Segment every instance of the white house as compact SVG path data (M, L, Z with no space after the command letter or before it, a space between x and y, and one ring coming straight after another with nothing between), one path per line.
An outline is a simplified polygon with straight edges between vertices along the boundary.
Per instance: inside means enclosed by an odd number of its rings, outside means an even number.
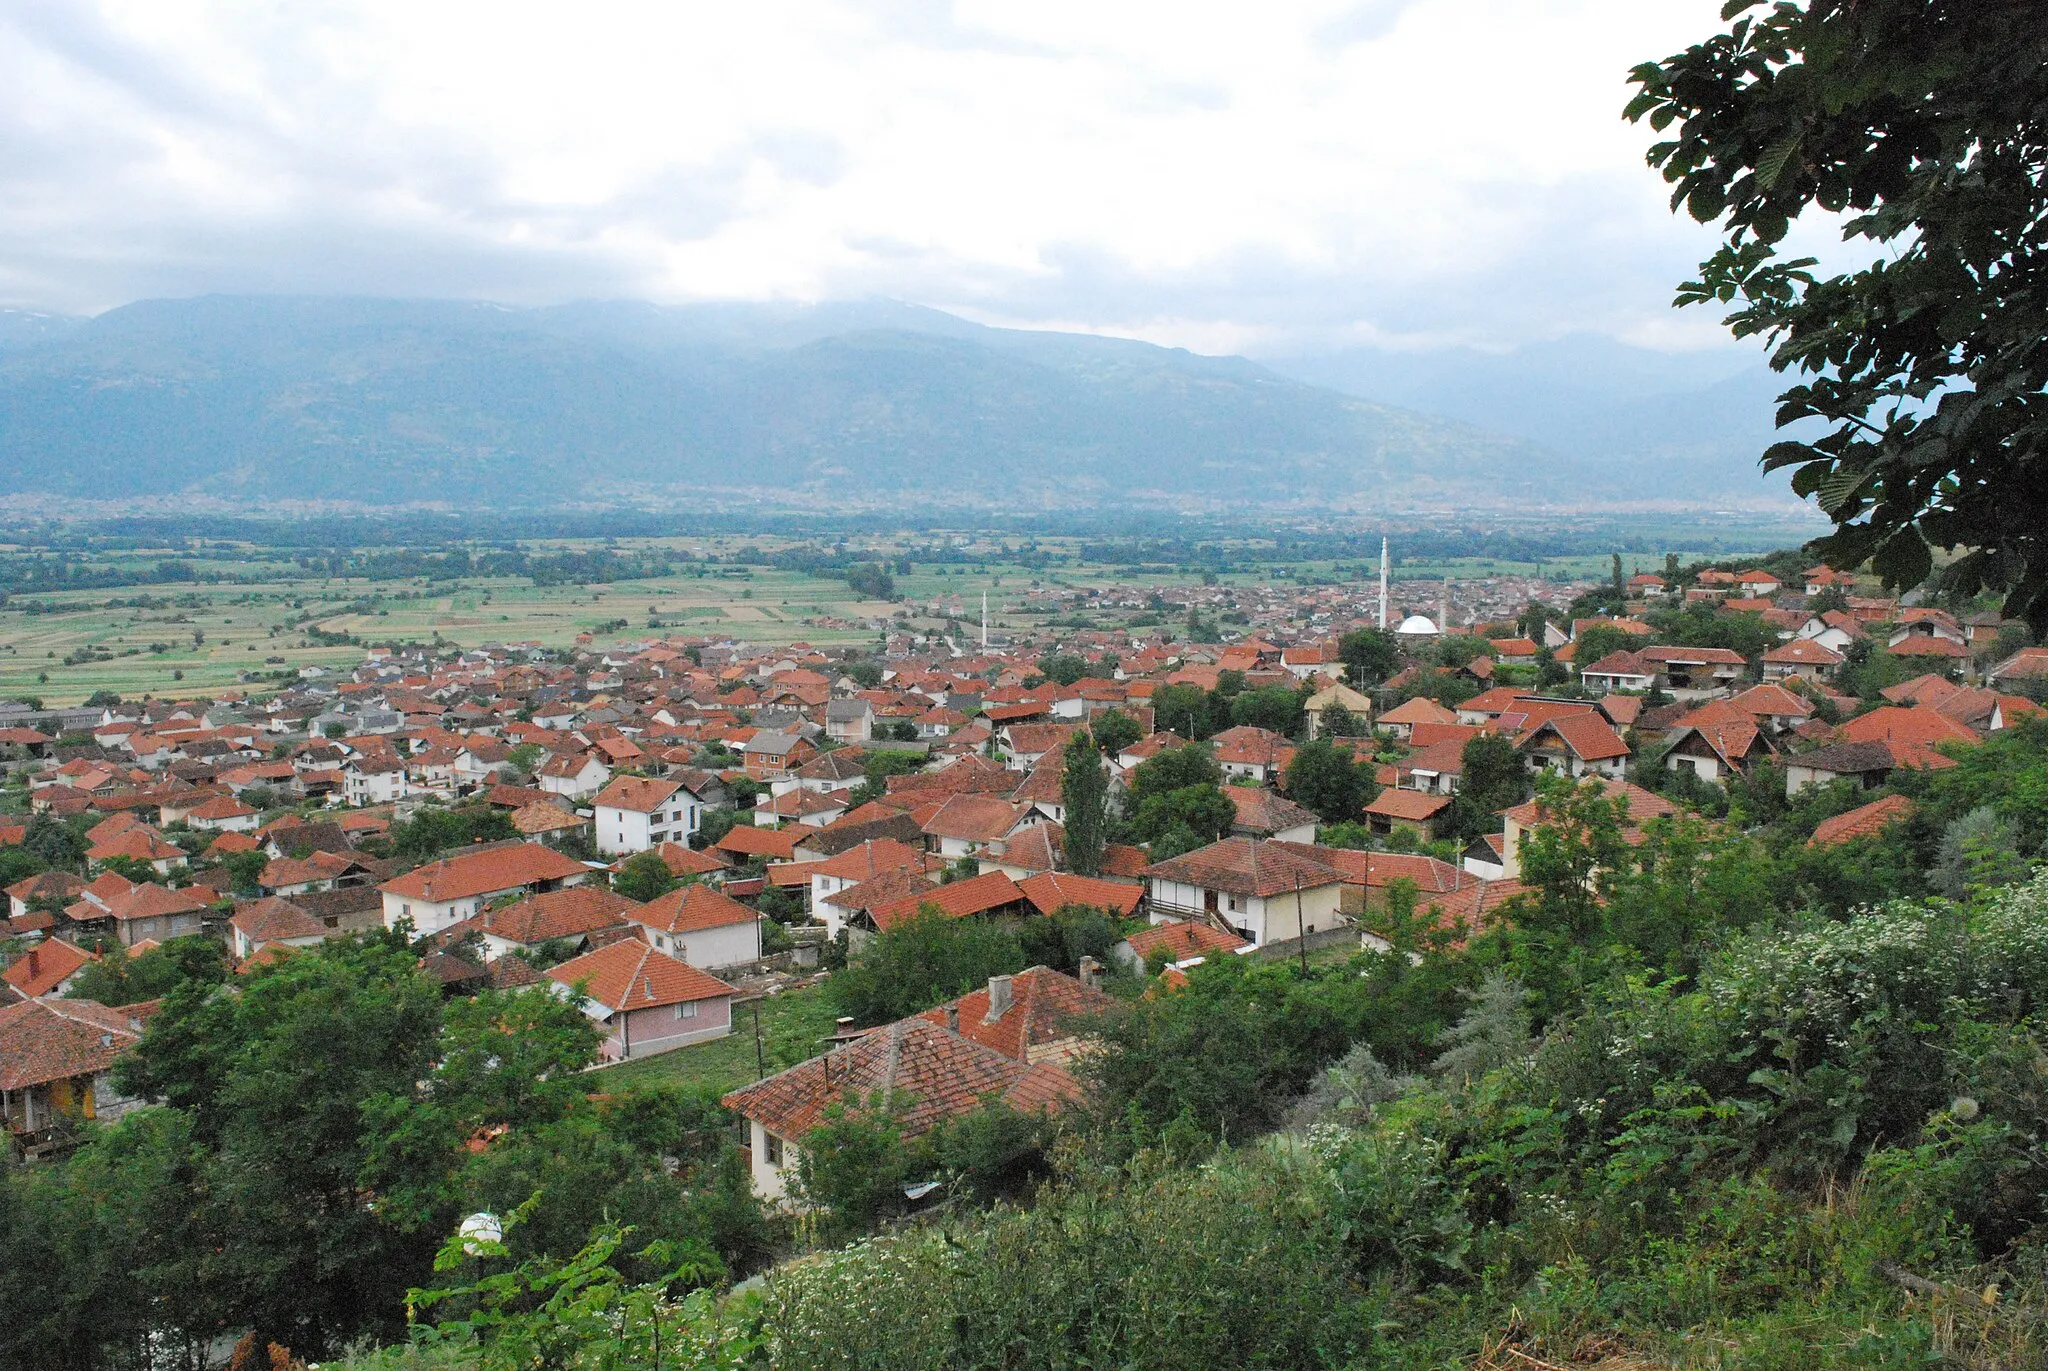
M1341 926L1342 873L1286 846L1247 837L1232 837L1146 868L1152 921L1203 919L1227 928L1255 946Z
M394 757L380 755L354 758L342 768L344 798L350 806L360 807L393 802L409 794L410 788L404 763Z
M705 806L678 781L626 776L613 779L593 800L597 847L601 854L613 856L643 852L666 841L685 845L701 826Z
M761 957L760 914L730 897L703 884L682 886L648 903L625 910L625 916L644 927L644 937L652 946L693 966L715 970L756 961Z
M436 933L477 912L498 897L524 892L538 893L583 883L590 876L586 865L538 843L513 843L479 852L457 854L425 865L381 885L385 927L394 929L401 920L410 920L418 934Z

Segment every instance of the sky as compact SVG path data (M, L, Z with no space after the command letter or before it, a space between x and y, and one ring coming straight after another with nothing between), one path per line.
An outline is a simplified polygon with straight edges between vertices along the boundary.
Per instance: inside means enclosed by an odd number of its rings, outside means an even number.
M1642 160L1651 133L1621 121L1628 69L1716 32L1719 0L1007 0L747 0L743 3L489 0L263 0L0 0L0 305L90 314L140 298L223 292L345 293L551 303L577 299L904 299L996 323L1116 333L1211 352L1285 353L1357 345L1510 348L1582 331L1672 350L1723 343L1714 313L1670 309L1672 290L1712 248L1712 232L1669 213L1664 185Z

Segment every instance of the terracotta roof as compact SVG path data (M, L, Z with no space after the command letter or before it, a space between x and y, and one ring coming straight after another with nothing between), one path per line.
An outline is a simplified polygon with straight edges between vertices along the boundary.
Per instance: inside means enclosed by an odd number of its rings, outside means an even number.
M462 929L473 928L511 942L530 945L561 938L581 936L623 924L628 918L637 918L639 907L632 901L604 887L589 884L530 895L497 909L488 909L455 926Z
M1375 722L1379 724L1402 724L1411 725L1419 723L1455 724L1458 720L1456 714L1426 697L1416 696L1381 714Z
M547 970L548 978L566 986L585 982L588 996L614 1013L731 996L737 993L732 986L636 940L625 940L582 955Z
M1835 666L1841 664L1844 659L1841 654L1814 639L1796 638L1765 651L1762 660L1768 664Z
M1915 810L1914 802L1906 796L1892 794L1824 821L1818 825L1807 845L1811 847L1824 847L1878 834L1891 824L1909 817Z
M948 917L962 918L1026 902L1023 890L1004 872L997 870L936 887L870 911L877 926L886 930L908 921L929 905Z
M0 978L23 997L32 998L53 993L69 978L95 959L94 955L58 938L50 938L30 947L10 964Z
M1042 914L1050 914L1060 907L1072 905L1104 910L1121 917L1130 917L1144 892L1143 887L1136 884L1048 871L1025 878L1017 885L1034 907Z
M1189 920L1156 925L1131 934L1125 941L1141 961L1149 961L1155 952L1165 950L1176 962L1222 952L1233 952L1251 945L1243 937L1199 921Z
M971 1041L1017 1060L1028 1061L1032 1052L1076 1037L1078 1020L1113 1009L1117 1002L1105 993L1059 971L1040 966L1009 976L1011 1001L999 1016L990 1019L991 994L987 985L917 1016L936 1025L950 1026L948 1008L957 1016L957 1033Z
M897 904L907 899L924 895L937 888L935 879L918 866L885 870L874 876L824 898L824 902L849 912L867 912Z
M1546 734L1555 734L1575 756L1588 762L1628 756L1630 749L1605 719L1595 712L1561 714L1547 719L1532 729L1517 743L1518 747L1529 747Z
M927 834L969 842L987 842L1001 839L1015 827L1024 812L1023 807L991 795L967 793L952 795L922 827Z
M1604 800L1621 800L1626 809L1628 825L1637 828L1653 819L1673 816L1678 812L1678 807L1663 797L1633 783L1600 777L1590 777L1580 783L1597 785ZM1549 813L1546 800L1541 797L1503 811L1503 816L1526 828L1538 827Z
M1266 837L1281 831L1305 825L1313 826L1321 822L1318 815L1271 790L1242 786L1226 786L1222 791L1231 801L1236 810L1235 825L1252 831L1253 836Z
M141 1038L140 1022L129 1013L86 1000L33 999L0 1008L0 1090L12 1091L102 1072L111 1067L117 1057Z
M1001 861L1004 866L1036 872L1051 872L1061 865L1064 835L1063 826L1048 820L1025 824L1007 842Z
M324 936L327 931L324 924L298 905L280 897L269 897L251 902L239 908L231 920L233 927L256 944L294 938Z
M442 858L379 886L383 892L430 902L445 902L511 890L542 881L565 879L585 874L587 869L579 862L537 843L514 843L484 851Z
M1302 855L1298 847L1245 837L1233 837L1147 867L1145 873L1150 878L1238 894L1264 897L1298 889L1311 889L1340 882L1341 874L1321 861Z
M726 895L707 886L693 884L677 888L646 904L626 910L628 917L641 924L667 933L682 933L755 922L760 916L753 910Z
M1055 1111L1081 1097L1080 1085L1064 1068L1048 1063L1029 1065L922 1018L908 1018L722 1098L722 1105L785 1139L800 1140L839 1106L857 1110L872 1104L895 1109L897 1122L905 1136L920 1136L944 1120L973 1112L987 1097L996 1096L1018 1109Z
M616 776L591 801L592 807L607 807L631 812L650 813L667 803L683 787L676 781L633 776Z
M1100 866L1102 876L1142 880L1150 863L1149 855L1144 848L1126 844L1109 843L1105 845Z
M107 912L118 921L160 917L182 913L203 911L209 908L207 903L185 890L174 890L152 883L143 883L106 901Z
M692 875L702 876L725 871L726 867L715 859L686 845L664 841L649 849L659 855L672 876L680 877ZM614 871L621 869L630 858L625 856L611 866Z
M1451 807L1451 796L1427 794L1419 791L1389 788L1383 790L1373 801L1364 807L1364 814L1414 822L1428 821Z
M712 846L712 850L728 852L744 857L760 856L782 861L791 860L797 842L805 835L800 833L760 828L745 824L736 824L725 836Z
M925 854L922 850L887 838L868 841L812 866L812 871L816 874L838 879L857 881L866 880L883 871L911 867L922 869Z
M1979 739L1969 728L1934 709L1925 707L1903 708L1886 706L1844 722L1835 729L1835 737L1845 742L1884 741L1928 747L1944 742L1978 743Z

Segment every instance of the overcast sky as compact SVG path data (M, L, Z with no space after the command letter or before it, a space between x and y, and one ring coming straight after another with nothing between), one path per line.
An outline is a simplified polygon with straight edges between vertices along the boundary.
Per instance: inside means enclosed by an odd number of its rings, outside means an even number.
M550 302L581 298L902 298L1000 322L1118 332L1205 350L1268 353L1356 342L1506 346L1585 329L1658 346L1707 346L1720 336L1711 312L1669 310L1672 288L1711 246L1710 233L1668 214L1662 183L1641 161L1649 132L1621 122L1627 68L1715 32L1719 0L1004 0L744 0L740 3L396 0L212 3L207 0L0 0L0 304L90 313L138 298L220 291L348 292Z

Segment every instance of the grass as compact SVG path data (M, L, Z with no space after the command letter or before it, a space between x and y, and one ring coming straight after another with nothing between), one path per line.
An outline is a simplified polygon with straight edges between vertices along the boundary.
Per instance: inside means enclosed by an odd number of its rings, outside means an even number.
M754 1029L755 1005L743 1005L735 1009L734 1031L730 1036L591 1072L598 1088L610 1091L650 1087L679 1087L726 1092L752 1083L760 1077ZM822 984L793 990L758 1001L762 1053L770 1075L820 1052L836 1021L836 1009Z

